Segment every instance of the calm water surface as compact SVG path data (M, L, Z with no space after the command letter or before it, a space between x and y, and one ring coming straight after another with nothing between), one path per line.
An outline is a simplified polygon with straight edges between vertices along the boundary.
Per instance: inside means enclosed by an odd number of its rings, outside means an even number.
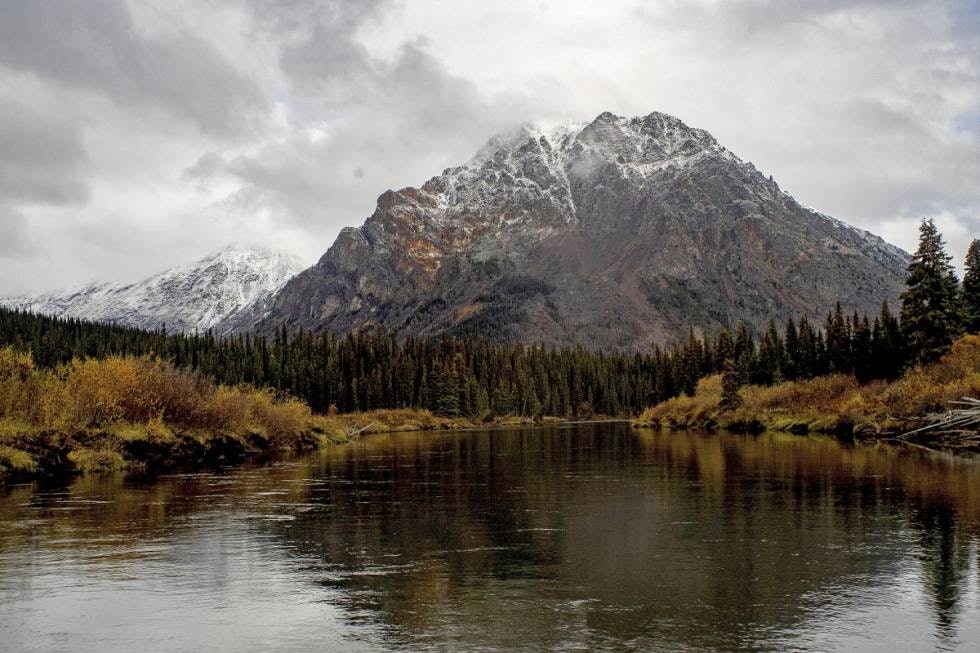
M675 434L635 431L618 424L570 428L378 436L271 467L171 476L143 483L115 478L83 478L66 488L15 487L0 495L0 649L13 651L586 650L658 651L713 650L980 651L980 462L887 446L847 446L828 439L769 434L758 436Z

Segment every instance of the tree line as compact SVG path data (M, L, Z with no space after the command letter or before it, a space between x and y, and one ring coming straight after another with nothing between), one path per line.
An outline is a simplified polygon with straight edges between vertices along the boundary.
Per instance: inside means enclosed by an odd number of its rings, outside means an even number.
M778 326L772 321L762 334L752 334L744 323L712 336L695 334L692 328L685 342L669 347L654 346L646 353L599 352L580 346L553 347L495 342L479 337L404 338L377 328L341 335L279 329L271 339L250 333L217 338L212 332L177 334L37 315L0 308L0 345L10 344L31 351L37 365L53 368L77 358L101 358L116 354L160 357L224 384L247 384L275 388L306 400L316 412L350 412L384 408L425 408L444 416L554 416L635 415L650 405L684 393L693 394L698 381L708 374L723 373L734 392L743 383L769 384L833 373L854 374L861 381L897 377L908 364L938 358L962 331L980 331L980 241L971 243L963 284L958 282L938 231L929 219L921 225L919 248L911 262L899 317L884 302L876 316L846 314L839 304L818 326L804 316Z

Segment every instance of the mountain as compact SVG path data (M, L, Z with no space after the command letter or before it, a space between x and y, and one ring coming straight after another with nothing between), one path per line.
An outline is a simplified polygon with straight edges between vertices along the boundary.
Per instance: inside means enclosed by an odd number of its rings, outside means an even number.
M204 331L245 311L254 316L261 316L260 308L293 276L304 268L293 256L262 248L236 245L222 249L196 262L176 267L135 283L93 283L69 292L0 300L1 304L41 314L70 317L155 329L165 324L169 331Z
M262 317L241 315L223 323L226 329L272 331L278 324L337 332L378 324L405 334L481 333L493 338L633 349L684 337L690 327L711 332L743 320L759 331L771 317L779 321L802 314L819 319L839 300L846 310L876 313L882 300L894 300L902 288L908 254L876 237L799 204L773 181L720 145L710 134L660 112L632 119L603 113L590 123L545 128L529 126L493 139L467 164L446 170L420 187L385 192L362 227L345 229L317 264L288 281Z

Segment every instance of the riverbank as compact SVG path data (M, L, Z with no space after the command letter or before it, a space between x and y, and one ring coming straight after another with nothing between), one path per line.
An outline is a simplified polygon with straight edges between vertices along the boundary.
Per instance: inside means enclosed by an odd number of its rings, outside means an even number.
M113 357L75 361L55 370L36 368L30 355L10 348L0 348L0 482L92 472L153 472L174 468L190 469L234 464L251 459L270 459L348 441L355 436L371 433L479 428L565 422L557 418L532 419L519 417L488 418L484 420L437 416L428 411L409 409L376 410L362 413L317 415L303 402L278 392L245 386L229 387L212 384L199 375L147 357Z
M698 385L695 395L674 398L646 410L633 424L640 427L718 429L747 432L769 430L797 433L823 433L875 438L892 438L922 425L922 416L947 410L952 402L966 396L980 396L980 336L970 335L959 339L948 353L935 363L914 367L894 381L876 381L862 385L851 375L833 375L766 386L747 385L739 389L740 406L729 410L722 409L722 382L720 374L705 378ZM964 444L959 437L923 432L921 441L944 446L959 446Z
M145 422L116 421L105 425L74 429L42 427L7 418L0 418L0 481L79 473L125 471L143 473L175 468L204 468L279 457L346 442L359 435L385 432L472 428L477 425L467 420L439 418L428 412L406 409L331 416L319 416L300 412L299 419L288 428L269 433L268 425L258 422L223 428L186 428L156 419Z
M459 417L439 417L426 410L404 409L385 409L352 414L320 415L309 414L292 430L270 437L267 429L258 424L231 430L182 429L154 419L146 423L116 422L106 426L69 431L47 429L0 417L0 481L62 476L83 473L103 473L119 471L149 473L175 468L195 469L237 464L250 460L269 460L348 442L358 436L382 433L479 429L584 423L561 418L545 417L537 420L521 417L496 418L480 421Z

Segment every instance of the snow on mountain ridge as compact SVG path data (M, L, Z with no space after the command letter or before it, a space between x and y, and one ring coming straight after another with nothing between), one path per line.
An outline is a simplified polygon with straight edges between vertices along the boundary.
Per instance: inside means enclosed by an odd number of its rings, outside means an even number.
M749 205L771 201L796 203L771 178L767 180L756 168L721 145L708 131L688 126L678 118L659 112L632 118L604 112L590 122L529 123L489 139L473 158L459 166L448 168L419 187L386 192L379 200L379 210L359 229L344 230L341 238L362 241L381 252L401 241L411 243L402 250L415 265L433 273L441 268L441 259L466 250L481 241L496 249L533 243L569 226L579 223L585 214L595 214L591 207L578 207L576 201L594 202L575 189L576 185L621 198L623 192L654 194L674 185L679 177L708 179L718 175L735 175L744 181ZM874 253L897 263L905 253L890 246ZM846 224L847 229L865 241L864 246L874 250L877 245Z
M219 322L270 298L291 278L306 267L291 255L261 247L235 244L217 251L197 261L177 266L135 283L96 282L62 293L49 293L32 297L0 299L0 304L38 313L154 329L166 325L170 331L201 331L209 329Z
M724 160L748 166L719 144L707 131L689 127L677 118L657 112L641 117L627 118L604 112L591 122L526 123L513 130L493 137L465 164L445 170L419 188L397 191L400 202L391 202L390 217L412 212L414 220L395 223L370 219L366 227L384 242L384 235L409 226L415 237L427 241L427 247L414 247L409 253L420 262L433 261L425 266L437 270L439 257L468 248L475 239L500 238L507 232L519 232L523 238L537 238L577 221L578 210L573 199L572 179L582 179L601 167L617 170L619 178L654 184L665 174L708 161ZM520 211L500 209L504 207L522 207Z
M528 125L489 140L476 156L429 179L421 186L383 192L362 227L345 228L317 264L285 285L259 318L222 325L230 331L256 330L268 334L281 325L338 333L378 325L408 334L475 333L494 338L637 349L684 338L691 327L710 333L742 321L761 332L771 318L780 321L803 314L817 320L837 302L853 310L872 312L901 293L908 255L872 236L802 206L767 175L722 146L713 136L666 114L655 113L629 119L604 112L588 124Z

